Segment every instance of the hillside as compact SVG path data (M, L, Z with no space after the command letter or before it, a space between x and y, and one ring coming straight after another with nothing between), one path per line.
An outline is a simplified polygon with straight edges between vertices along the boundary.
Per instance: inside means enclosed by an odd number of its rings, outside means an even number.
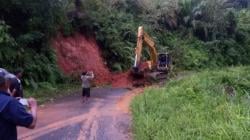
M71 76L75 76L75 78L79 78L79 76L82 72L87 71L93 71L95 74L95 84L106 84L111 83L111 74L109 70L105 64L98 46L94 38L88 38L83 35L77 33L69 37L63 37L62 35L58 35L53 41L53 48L55 48L56 58L57 56L57 63L65 75Z
M0 2L0 58L1 66L13 72L16 68L22 68L25 70L24 81L25 86L30 87L37 87L42 82L53 84L66 81L65 73L70 74L83 68L82 63L93 63L86 59L93 50L85 51L86 55L78 55L72 63L67 60L61 61L64 56L58 56L58 48L54 51L52 46L58 46L50 43L55 39L57 44L61 44L60 50L78 52L76 45L69 45L77 41L76 34L81 34L84 36L91 36L91 40L85 39L88 44L92 42L102 57L98 60L100 67L107 67L108 71L103 69L103 80L109 81L108 76L109 71L114 72L126 71L131 68L134 58L134 48L136 45L136 34L138 26L144 26L145 29L155 41L158 52L168 52L171 54L175 70L173 71L192 70L200 70L206 68L210 68L228 66L246 65L250 64L249 56L250 50L249 2L246 0L227 0L223 1L217 0L170 0L160 1L138 0L116 0L112 1L98 0L87 0L83 1L79 0L74 1L70 0L46 0L40 1L29 0L29 2L22 0L18 2L14 0ZM149 59L149 53L146 48L143 52L143 59ZM76 41L67 41L71 38ZM89 67L85 69L93 69L93 67ZM59 40L57 35L61 36Z
M95 74L95 78L93 84L97 86L107 85L111 85L114 87L131 87L132 83L129 71L127 72L110 72L109 68L106 66L105 61L102 57L101 51L96 41L93 37L87 37L84 35L79 33L75 33L75 34L69 37L65 37L60 34L52 41L52 46L55 50L56 58L57 65L58 65L60 70L62 70L64 75L72 77L78 79L82 72L87 71L93 71Z

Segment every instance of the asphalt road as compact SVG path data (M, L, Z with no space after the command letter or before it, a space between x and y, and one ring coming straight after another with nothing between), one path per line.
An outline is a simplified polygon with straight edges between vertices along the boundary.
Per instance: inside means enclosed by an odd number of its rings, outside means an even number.
M96 88L91 91L91 98L87 103L82 103L81 97L81 93L76 94L56 100L55 102L46 104L39 108L38 114L38 118L37 127L33 130L29 130L25 128L18 128L18 139L27 140L31 139L40 140L129 140L132 138L131 133L131 119L128 110L128 106L131 99L130 95L129 90L120 88L112 89L114 88Z

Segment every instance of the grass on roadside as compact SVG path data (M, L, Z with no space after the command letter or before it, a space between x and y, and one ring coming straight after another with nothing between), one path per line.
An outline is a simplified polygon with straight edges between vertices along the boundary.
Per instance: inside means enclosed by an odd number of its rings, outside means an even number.
M170 81L164 88L158 89L149 89L145 91L145 93L135 98L131 105L133 118L133 128L135 140L188 140L199 139L229 139L246 140L250 139L250 67L239 67L235 68L227 68L222 70L212 71L206 71L195 74L176 81Z
M42 86L35 90L33 89L25 89L24 92L25 97L35 97L33 98L37 99L38 103L41 104L49 101L53 101L55 99L59 97L67 96L68 95L73 94L73 93L81 90L81 88L80 84L72 83L71 84L67 83L68 84L59 84L54 86L48 85L50 86Z

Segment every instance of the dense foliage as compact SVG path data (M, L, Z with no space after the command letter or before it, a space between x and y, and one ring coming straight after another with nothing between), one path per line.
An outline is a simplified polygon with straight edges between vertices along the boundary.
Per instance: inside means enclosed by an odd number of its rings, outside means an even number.
M54 53L50 47L50 39L58 32L63 32L65 36L69 36L76 31L96 38L102 50L105 59L111 69L120 71L128 69L131 67L134 57L134 48L136 44L138 26L143 25L156 42L158 52L170 52L176 69L198 69L210 67L216 67L232 65L244 65L250 63L250 42L250 21L249 2L245 0L139 0L53 0L0 0L0 60L1 66L10 70L14 70L18 67L24 68L26 85L32 85L36 87L36 82L48 82L53 83L61 79L61 75L56 65ZM143 56L148 57L147 50Z
M10 0L6 1L2 0L0 2L0 59L1 67L5 68L11 71L14 71L18 68L24 68L25 79L24 80L26 85L32 85L33 87L37 87L37 82L47 81L53 83L57 81L61 78L60 73L55 63L54 53L53 52L49 45L51 36L56 33L58 27L63 20L63 11L58 0Z
M143 25L157 43L158 51L171 52L175 64L178 69L198 69L202 68L244 64L249 64L250 62L248 58L250 53L249 46L249 22L247 22L249 10L247 9L249 2L244 0L239 1L209 0L160 0L156 1L142 0L120 0L108 1L86 0L82 2L82 12L86 14L85 18L79 18L78 21L85 31L87 29L95 33L97 39L102 47L104 53L104 57L108 60L109 66L114 70L126 69L130 67L134 56L133 49L136 45L136 32L139 25Z
M135 139L140 140L147 140L156 139L160 140L171 139L179 140L198 139L242 139L246 140L250 138L249 128L250 110L249 106L250 100L249 96L250 90L250 67L237 67L214 71L206 71L169 82L166 87L159 89L149 89L142 95L136 97L132 104L133 124L133 129L135 133Z

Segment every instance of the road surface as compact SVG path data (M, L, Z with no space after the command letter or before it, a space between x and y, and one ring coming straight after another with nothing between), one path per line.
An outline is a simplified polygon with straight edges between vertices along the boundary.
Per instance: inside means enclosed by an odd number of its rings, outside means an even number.
M25 128L18 128L18 139L25 140L33 139L38 140L129 140L132 138L131 131L131 118L129 114L129 104L132 98L135 94L130 91L126 89L118 88L96 88L91 91L91 98L87 103L82 103L81 97L81 93L76 94L72 94L71 96L61 98L52 103L45 104L44 106L39 108L38 114L38 118L37 127L33 130L29 130Z

